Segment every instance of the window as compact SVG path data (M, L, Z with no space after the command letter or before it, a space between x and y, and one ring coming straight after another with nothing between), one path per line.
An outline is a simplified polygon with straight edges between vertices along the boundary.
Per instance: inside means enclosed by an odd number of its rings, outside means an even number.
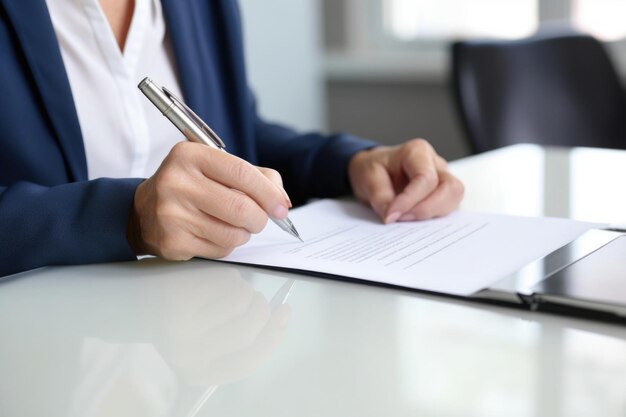
M571 18L573 25L581 30L592 34L600 39L607 41L615 41L626 37L626 0L572 0L572 5Z
M477 37L517 38L527 36L533 33L538 28L538 0L521 0L515 1L485 0L383 0L383 22L386 34L403 41L407 41L419 39L443 39Z
M614 41L626 37L626 0L434 0L375 0L371 4L377 3L378 13L383 24L385 34L401 42L421 40L484 37L492 37L512 39L530 35L538 28L540 21L558 20L567 23L580 30L591 34L601 39Z
M401 77L444 81L446 68L449 62L449 45L451 41L475 38L491 38L514 39L530 36L542 26L568 26L591 34L604 41L610 41L609 52L619 68L626 68L626 0L325 0L326 8L341 5L341 13L331 13L335 23L333 30L341 35L341 42L332 45L326 52L325 62L327 75L339 77L361 75L368 77Z

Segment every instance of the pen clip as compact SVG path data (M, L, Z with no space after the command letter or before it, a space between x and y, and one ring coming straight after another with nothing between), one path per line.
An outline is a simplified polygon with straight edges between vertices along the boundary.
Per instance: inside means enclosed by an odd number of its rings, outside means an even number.
M161 89L166 96L179 108L187 115L194 124L206 134L219 149L225 149L225 144L213 130L183 102L170 91L166 87L161 87Z

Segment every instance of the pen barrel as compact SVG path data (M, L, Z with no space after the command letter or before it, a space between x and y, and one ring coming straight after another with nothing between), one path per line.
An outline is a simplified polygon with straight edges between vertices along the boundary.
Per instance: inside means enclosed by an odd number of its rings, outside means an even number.
M288 217L283 219L278 219L270 216L270 219L278 226L284 231L302 241L302 240L295 227L291 221Z
M190 121L190 117L180 108L176 106L172 99L165 94L156 84L146 77L141 82L138 87L142 92L158 109L165 117L169 119L180 132L190 141L204 144L216 149L222 149L197 125Z
M172 106L172 100L153 82L147 77L142 80L138 86L140 90L158 109L161 113L165 114L168 109Z

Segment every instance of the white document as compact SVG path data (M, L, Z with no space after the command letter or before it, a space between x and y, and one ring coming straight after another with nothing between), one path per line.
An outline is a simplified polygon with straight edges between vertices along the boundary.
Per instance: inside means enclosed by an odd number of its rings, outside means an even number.
M511 273L563 246L597 225L565 219L523 217L465 212L456 212L444 218L415 222L403 222L384 225L371 210L356 202L349 201L321 200L290 211L290 217L305 243L299 242L270 222L265 230L222 260L226 261L318 272L417 289L463 296L469 296L495 283Z

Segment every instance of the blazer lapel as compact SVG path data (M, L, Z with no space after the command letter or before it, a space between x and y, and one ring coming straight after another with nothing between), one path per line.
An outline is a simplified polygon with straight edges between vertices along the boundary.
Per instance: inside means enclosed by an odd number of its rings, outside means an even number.
M228 124L237 112L235 103L238 101L229 96L237 95L238 91L232 91L229 87L233 85L230 72L232 68L230 61L232 51L225 38L220 36L218 28L228 23L222 22L224 15L220 1L168 0L161 0L170 38L172 43L184 98L189 107L220 135L226 145L229 153L240 154L242 150L238 141L232 138L238 136ZM217 67L221 69L229 68L222 72Z
M177 0L170 1L162 0L162 5L165 19L167 23L168 31L173 47L178 71L180 73L181 85L182 90L186 104L196 112L200 111L197 107L202 105L202 100L198 93L199 89L198 87L204 85L203 68L202 63L199 58L193 45L197 43L198 36L194 28L194 18L193 13L190 9L190 2L181 2Z
M66 158L70 179L76 181L87 179L87 165L81 131L70 86L52 23L44 0L0 0L4 5L7 15L12 22L19 41L39 92L44 106L57 136L59 144L63 151Z

